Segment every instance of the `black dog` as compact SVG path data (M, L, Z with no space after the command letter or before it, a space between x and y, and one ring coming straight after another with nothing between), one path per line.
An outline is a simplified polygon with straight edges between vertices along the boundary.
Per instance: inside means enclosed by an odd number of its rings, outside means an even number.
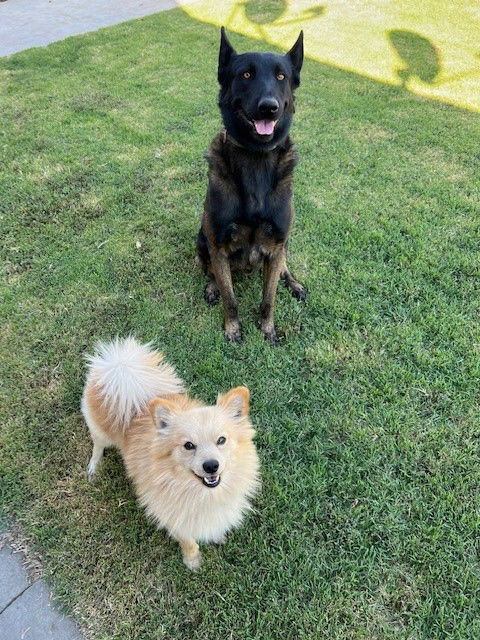
M293 220L292 177L296 156L288 134L294 111L294 90L299 86L303 55L303 31L288 54L256 53L237 54L230 44L222 27L219 57L218 78L220 85L219 104L225 128L213 141L207 154L209 181L201 227L197 242L198 258L209 280L205 290L205 300L210 304L217 302L221 294L224 306L224 321L225 337L234 343L242 339L237 306L232 284L231 267L250 270L258 264L263 264L263 297L260 309L261 329L268 340L275 342L277 338L273 318L277 285L280 277L298 300L305 300L305 288L293 278L286 265L287 238Z

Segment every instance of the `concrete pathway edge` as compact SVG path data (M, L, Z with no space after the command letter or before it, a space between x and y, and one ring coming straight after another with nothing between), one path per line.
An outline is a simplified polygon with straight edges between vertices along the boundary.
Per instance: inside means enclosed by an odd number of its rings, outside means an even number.
M176 0L123 0L117 3L110 0L41 0L7 0L0 3L0 57L33 47L43 46L68 37L95 30L176 7Z
M83 636L74 621L60 612L52 600L50 589L43 579L36 577L30 579L25 568L25 559L22 553L14 550L8 540L8 535L5 531L0 537L0 639L8 640L82 640Z

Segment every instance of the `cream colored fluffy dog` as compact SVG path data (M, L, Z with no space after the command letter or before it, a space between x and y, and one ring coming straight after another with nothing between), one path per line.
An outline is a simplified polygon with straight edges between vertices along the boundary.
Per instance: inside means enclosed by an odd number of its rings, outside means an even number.
M259 463L253 440L254 430L249 420L249 390L245 387L237 387L218 397L216 405L207 406L186 396L183 384L171 366L164 362L160 353L132 338L126 338L99 345L94 356L89 357L89 370L81 407L93 441L93 452L88 468L88 476L93 475L106 447L117 446L121 452L128 474L133 480L138 498L148 514L180 544L185 564L192 570L200 566L199 542L222 543L226 533L241 522L243 515L250 507L250 499L259 486Z

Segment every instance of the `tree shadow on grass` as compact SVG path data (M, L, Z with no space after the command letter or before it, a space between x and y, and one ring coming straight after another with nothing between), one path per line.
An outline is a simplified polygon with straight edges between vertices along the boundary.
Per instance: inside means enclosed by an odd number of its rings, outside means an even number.
M390 30L387 34L391 44L402 61L403 65L394 71L401 81L402 87L408 90L407 86L410 80L418 80L433 87L460 80L480 73L480 67L475 68L449 76L442 76L442 55L439 49L427 38L417 33L405 30Z
M439 50L426 38L416 33L404 30L393 30L388 32L388 36L391 43L396 52L403 62L403 66L396 69L396 74L400 78L403 88L413 76L428 84L433 84L441 71L441 56Z
M226 21L226 27L234 29L234 25L238 20L242 22L248 22L256 27L257 37L267 40L267 34L264 27L280 27L297 23L301 24L307 21L316 19L325 13L326 7L322 5L316 5L306 9L296 17L287 17L289 6L289 0L270 0L260 5L254 0L239 0L233 7Z

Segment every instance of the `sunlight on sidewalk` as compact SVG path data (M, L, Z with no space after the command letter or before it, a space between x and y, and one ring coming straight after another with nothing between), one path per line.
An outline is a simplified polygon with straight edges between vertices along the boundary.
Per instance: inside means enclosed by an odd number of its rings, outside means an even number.
M309 58L389 84L401 86L412 93L475 111L480 111L480 3L476 0L464 0L460 2L440 2L434 0L272 0L259 6L255 0L199 0L191 4L180 0L181 7L191 18L220 26L224 25L230 30L285 48L293 44L300 28L304 28L306 53Z

